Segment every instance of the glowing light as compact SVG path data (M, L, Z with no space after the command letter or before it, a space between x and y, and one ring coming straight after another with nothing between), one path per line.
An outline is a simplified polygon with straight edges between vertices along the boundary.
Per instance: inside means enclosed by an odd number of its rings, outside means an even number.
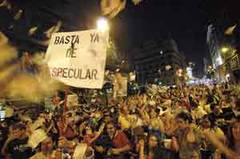
M108 22L106 18L101 17L101 19L100 17L97 21L97 29L101 31L102 32L108 31L109 30L109 26Z
M229 48L227 47L222 47L221 50L222 53L225 53L229 51Z
M187 67L186 69L188 77L190 78L188 79L193 79L192 67L191 69L191 67Z

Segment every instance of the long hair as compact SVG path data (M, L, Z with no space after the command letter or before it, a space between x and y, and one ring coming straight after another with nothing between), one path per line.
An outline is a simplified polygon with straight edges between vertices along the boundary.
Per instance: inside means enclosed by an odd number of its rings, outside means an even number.
M228 143L229 148L234 149L235 145L235 142L232 131L234 124L237 124L235 123L240 122L240 116L238 116L236 120L228 127L227 135Z

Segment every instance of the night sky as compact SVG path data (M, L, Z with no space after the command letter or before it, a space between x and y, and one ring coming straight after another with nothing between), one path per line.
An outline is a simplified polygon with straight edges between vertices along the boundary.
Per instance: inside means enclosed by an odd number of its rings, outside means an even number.
M192 61L196 63L196 67L201 70L203 65L203 57L209 57L208 49L206 43L207 26L211 23L217 24L220 20L224 22L225 27L236 23L240 24L240 13L239 8L240 4L240 0L144 0L138 5L134 6L131 0L127 0L127 4L126 8L110 21L111 25L111 36L119 50L125 54L130 54L133 49L139 46L146 41L150 40L172 38L176 41L180 52L186 56L186 62ZM23 2L30 5L30 10L35 13L38 6L43 8L46 6L52 10L56 10L64 16L63 27L63 31L70 31L90 29L95 27L95 21L100 15L100 0L60 0L62 1L54 0L43 0L35 2L28 0L9 0L13 2L18 2L20 9ZM40 23L44 23L39 20L39 18L33 18L32 20L33 25ZM36 13L40 18L42 13ZM7 23L0 20L0 23Z
M121 50L127 52L135 47L137 47L145 41L153 39L160 39L169 36L176 40L180 52L185 55L187 62L192 61L196 63L196 68L202 70L203 68L203 57L209 57L208 49L206 43L207 28L210 23L217 21L223 9L229 17L228 25L233 24L232 22L238 18L235 11L239 10L235 6L239 6L237 0L231 0L227 1L221 0L144 0L137 7L130 3L129 2L125 10L112 20L112 26L111 28L113 37Z
M206 13L200 8L201 0L145 0L138 6L134 6L129 3L126 9L116 17L113 21L113 27L111 28L116 41L120 49L133 48L139 46L142 42L153 39L158 39L165 38L170 36L177 42L179 50L186 56L187 61L191 61L196 62L199 66L202 62L202 58L207 55L206 39L207 27L208 21Z

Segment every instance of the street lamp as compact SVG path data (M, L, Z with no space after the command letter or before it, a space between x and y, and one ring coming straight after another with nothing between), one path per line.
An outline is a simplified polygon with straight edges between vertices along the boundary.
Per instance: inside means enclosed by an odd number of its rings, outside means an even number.
M108 31L109 29L109 25L107 19L103 17L100 17L97 21L97 29L101 31L102 32Z
M222 53L225 53L229 51L229 48L227 47L222 47L221 50Z

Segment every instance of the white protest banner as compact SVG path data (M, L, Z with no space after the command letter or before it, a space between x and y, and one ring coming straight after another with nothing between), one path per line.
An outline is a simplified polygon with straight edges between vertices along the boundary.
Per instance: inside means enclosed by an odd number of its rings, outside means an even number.
M117 97L122 97L127 96L127 88L128 78L121 75L121 73L117 73L115 74L114 87L114 92L113 94L114 98Z
M119 91L119 96L127 96L127 92L128 82L128 78L127 77L123 77L121 82L122 84L121 83L122 87Z
M69 32L55 33L52 35L45 59L48 65L50 72L51 77L57 80L62 82L67 85L76 87L85 88L102 88L104 79L104 75L106 58L106 52L108 41L108 32L102 32L98 30L85 30L87 31Z

